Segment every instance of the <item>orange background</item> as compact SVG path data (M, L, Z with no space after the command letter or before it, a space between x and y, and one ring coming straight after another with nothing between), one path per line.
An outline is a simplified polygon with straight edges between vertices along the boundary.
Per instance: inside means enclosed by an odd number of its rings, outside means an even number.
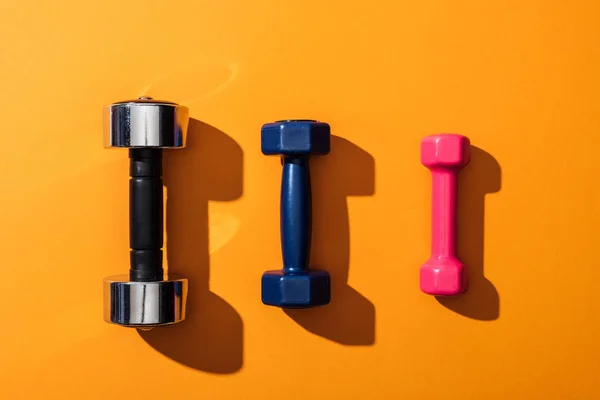
M597 250L600 203L598 149L600 145L600 2L590 0L448 1L142 1L138 0L64 1L3 0L0 4L1 65L0 195L0 267L3 275L0 345L0 398L179 399L597 399L600 350L599 272ZM145 94L190 106L189 148L165 155L168 269L190 277L189 316L184 324L143 333L106 324L102 319L102 278L128 270L128 152L102 148L102 105ZM313 264L332 272L334 301L326 308L288 313L260 304L260 277L263 271L280 267L278 208L281 167L278 159L260 154L260 124L283 118L316 118L332 124L332 154L313 161L314 207ZM460 177L459 255L471 269L472 290L460 298L439 301L418 291L418 268L430 255L430 173L419 162L419 139L440 131L469 135L474 146L472 162Z

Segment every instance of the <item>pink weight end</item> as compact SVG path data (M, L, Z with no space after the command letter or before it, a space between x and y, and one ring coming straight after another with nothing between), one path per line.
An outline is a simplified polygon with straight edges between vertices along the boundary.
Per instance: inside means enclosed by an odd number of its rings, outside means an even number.
M421 163L429 168L434 167L456 167L460 168L466 165L470 159L470 142L467 137L457 134L439 134L425 137L421 143Z
M443 261L439 260L429 261L420 268L420 288L424 293L437 296L451 296L463 293L468 289L468 278L467 267L457 259L448 259Z

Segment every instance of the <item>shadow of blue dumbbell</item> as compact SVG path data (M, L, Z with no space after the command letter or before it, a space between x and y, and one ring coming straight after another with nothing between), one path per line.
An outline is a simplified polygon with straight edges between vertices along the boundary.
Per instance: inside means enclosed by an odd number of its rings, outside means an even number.
M262 277L262 302L267 305L285 308L308 308L330 304L330 274L323 270L310 270L309 265L311 243L312 211L311 185L309 159L310 155L327 155L330 150L330 128L328 124L311 120L285 120L263 125L261 132L261 147L264 155L278 155L282 157L283 170L282 177L280 215L281 243L284 269L265 272Z

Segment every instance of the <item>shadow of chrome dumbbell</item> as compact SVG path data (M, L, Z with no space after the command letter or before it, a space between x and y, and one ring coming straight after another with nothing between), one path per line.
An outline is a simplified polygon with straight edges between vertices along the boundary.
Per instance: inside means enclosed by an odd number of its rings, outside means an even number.
M311 186L309 160L309 155L327 155L330 150L330 128L328 124L311 120L285 120L263 125L261 132L261 147L264 155L281 155L283 167L281 192L280 217L281 243L284 269L265 272L262 277L262 302L267 305L285 308L307 308L324 305L330 303L330 277L327 271L309 269L310 250L311 246L312 206Z
M470 161L470 142L467 137L456 134L439 134L425 137L421 143L421 163L431 171L432 177L432 222L431 257L420 269L420 288L425 293L438 296L449 296L459 294L467 290L468 284L467 268L458 258L455 253L456 241L456 206L458 173Z
M162 150L184 148L189 117L187 108L170 102L154 100L146 96L139 99L115 103L104 108L104 147L109 148L128 148L130 161L129 207L130 221L130 266L129 275L110 276L104 279L104 318L106 322L128 327L147 328L177 323L184 320L187 294L187 279L171 275L166 276L163 269L163 207Z

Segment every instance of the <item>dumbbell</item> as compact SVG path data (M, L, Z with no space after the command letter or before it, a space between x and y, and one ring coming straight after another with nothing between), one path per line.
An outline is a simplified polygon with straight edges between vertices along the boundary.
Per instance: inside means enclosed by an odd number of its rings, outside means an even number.
M420 288L425 293L438 296L450 296L459 294L467 290L468 284L467 268L457 257L455 252L456 240L456 214L457 182L458 174L463 167L468 164L470 157L470 142L467 137L456 134L439 134L425 137L421 143L421 161L432 173L432 237L431 241L432 251L431 257L420 269Z
M172 102L154 100L147 96L139 99L113 103L104 109L104 148L129 148L130 168L129 196L130 260L129 275L110 276L104 279L104 321L126 327L149 328L177 323L185 318L188 279L163 273L163 205L162 150L184 148L189 117L187 108Z
M283 269L264 272L262 279L262 302L267 305L285 308L307 308L325 305L330 302L330 277L327 271L309 269L311 243L312 211L312 198L309 160L311 155L327 155L330 150L330 126L325 123L312 120L285 120L263 125L261 132L261 143L262 153L266 155L280 155L283 165L280 212L281 245L283 260Z

